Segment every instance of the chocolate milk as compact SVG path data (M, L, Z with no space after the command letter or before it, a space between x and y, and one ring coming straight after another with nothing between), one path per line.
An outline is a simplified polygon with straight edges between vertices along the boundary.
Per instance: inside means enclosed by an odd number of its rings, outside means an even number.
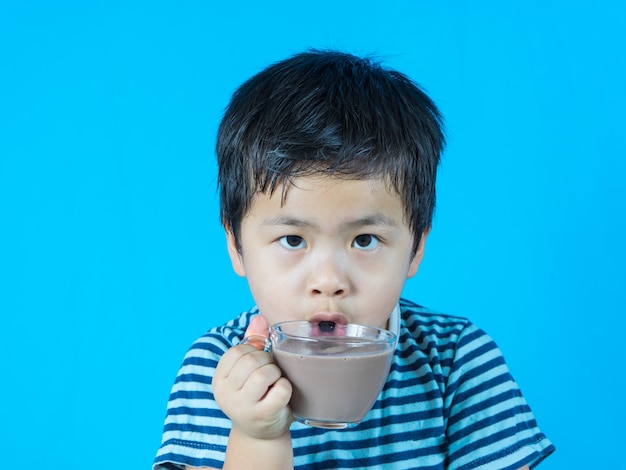
M302 342L288 339L273 347L273 355L276 363L294 387L290 405L297 420L310 424L324 427L339 428L358 423L372 407L386 380L393 356L393 348L381 343L362 344L357 347L345 347L346 341L352 343L359 342L359 338L338 337L325 340L325 345L314 344L303 350Z

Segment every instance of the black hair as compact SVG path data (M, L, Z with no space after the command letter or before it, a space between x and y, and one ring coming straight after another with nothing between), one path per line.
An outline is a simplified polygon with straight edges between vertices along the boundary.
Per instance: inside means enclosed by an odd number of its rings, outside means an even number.
M423 233L431 225L435 204L435 185L437 169L445 143L442 116L434 103L419 86L404 74L384 67L374 60L336 51L309 50L269 66L242 84L234 93L219 127L217 142L218 174L222 223L233 234L239 250L241 222L258 192L273 193L280 183L284 192L294 178L311 175L327 175L338 178L353 179L385 178L401 197L409 226L414 236L415 251Z

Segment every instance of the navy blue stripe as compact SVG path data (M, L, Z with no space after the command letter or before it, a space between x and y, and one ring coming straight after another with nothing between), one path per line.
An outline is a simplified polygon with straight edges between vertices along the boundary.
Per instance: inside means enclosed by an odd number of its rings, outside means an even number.
M220 436L227 437L230 432L230 428L220 428L213 426L204 426L198 425L191 423L166 423L164 427L164 433L173 431L184 432L191 432L196 433L209 434L213 436ZM193 441L192 447L196 447L196 441ZM190 442L186 445L189 446Z
M215 360L199 356L187 356L184 360L182 366L192 365L205 367L216 368L218 362Z
M203 384L210 384L212 380L211 376L207 376L199 374L189 373L191 374L180 374L175 380L175 385L182 382L193 383L193 382Z
M406 330L412 334L414 338L419 339L421 333L429 333L444 338L457 335L470 324L468 320L440 315L429 315L428 313L416 312L409 317L405 323Z
M387 464L400 464L404 462L409 462L415 458L410 452L399 452L392 454L379 457L370 457L360 458L352 457L348 459L334 459L321 461L311 464L306 464L297 466L297 470L333 470L363 468L375 468ZM444 470L443 465L437 464L430 466L420 465L419 470Z
M467 327L469 323L466 319L458 319L451 317L436 315L430 315L426 313L416 312L414 316L409 319L405 324L407 330L411 333L421 332L433 334L443 338L454 335L459 333ZM420 336L414 336L418 340Z
M417 321L413 324L414 329L408 328L408 335L415 340L418 344L422 345L426 338L435 338L441 341L448 340L452 340L460 335L466 325L459 325L452 328L449 325L446 329L442 323L441 329L431 328L435 322L431 322L431 325L425 325L423 322Z
M385 386L385 389L399 386L404 387L425 384L434 379L440 388L443 388L445 380L442 374L442 366L437 367L437 363L431 364L421 360L413 363L399 365L397 364L392 364L390 377ZM406 375L411 378L399 379L395 379L399 375ZM417 375L419 369L423 369L419 375ZM405 384L403 386L397 384Z
M425 380L420 377L408 380L397 380L393 379L389 380L385 386L384 390L391 389L395 390L402 394L398 396L389 396L385 397L385 406L390 405L404 405L412 403L418 403L427 400L441 398L441 391L437 388L433 390L429 390L425 387L431 385L430 379ZM374 407L380 407L378 401Z
M414 355L426 358L436 357L431 353L435 352L441 355L447 354L454 355L456 348L455 344L450 342L443 345L437 346L436 342L432 340L423 345L424 340L418 342L415 345L411 344L403 349L396 351L396 356L402 359L406 359ZM428 335L429 339L433 335ZM405 338L404 343L408 342Z
M217 356L221 356L232 344L227 341L224 337L213 334L208 334L204 336L191 347L188 353L189 354L195 350L208 351L217 355Z
M425 437L407 433L401 433L395 435L363 440L353 440L350 436L324 443L294 448L294 457L306 455L337 451L352 452L350 459L344 459L332 458L316 463L314 467L323 466L331 463L336 466L327 468L357 468L366 467L371 468L384 463L398 463L432 455L437 455L447 451L443 438L441 444L427 446L418 445L418 441ZM395 442L407 443L415 441L416 445L404 451L396 451L392 453L376 456L368 455L362 459L358 459L359 451L372 449ZM305 466L304 468L314 468Z
M178 399L199 399L210 400L214 399L213 394L207 391L201 391L179 390L170 394L169 400L172 401Z

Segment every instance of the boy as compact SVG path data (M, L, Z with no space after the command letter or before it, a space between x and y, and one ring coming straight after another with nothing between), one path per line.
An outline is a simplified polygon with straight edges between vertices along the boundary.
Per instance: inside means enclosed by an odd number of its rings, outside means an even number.
M409 469L514 469L534 467L555 449L540 430L492 339L465 319L436 313L400 298L405 281L416 273L422 259L434 209L436 171L444 144L441 116L431 99L406 76L365 59L334 51L307 51L271 66L245 82L235 93L220 125L217 144L222 222L226 232L228 250L235 273L246 277L257 307L200 338L188 352L171 393L162 444L153 468L306 469L374 468ZM292 387L267 353L243 341L245 336L267 336L268 324L291 319L331 325L351 322L386 328L398 334L399 342L387 382L372 410L359 425L345 430L325 430L294 423L289 406Z

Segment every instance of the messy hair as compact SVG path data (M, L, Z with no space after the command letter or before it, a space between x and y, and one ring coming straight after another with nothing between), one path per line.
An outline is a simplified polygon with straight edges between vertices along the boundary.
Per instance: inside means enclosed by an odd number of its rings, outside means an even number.
M311 50L293 56L268 67L245 82L235 91L222 119L217 136L218 179L221 219L224 226L231 231L239 250L241 221L251 207L254 196L260 192L271 195L280 186L283 192L296 177L318 175L355 180L383 178L398 193L403 203L407 222L414 236L414 251L418 246L422 233L431 226L435 203L435 185L437 169L445 142L442 117L435 104L416 83L400 72L386 68L374 60L336 51Z

